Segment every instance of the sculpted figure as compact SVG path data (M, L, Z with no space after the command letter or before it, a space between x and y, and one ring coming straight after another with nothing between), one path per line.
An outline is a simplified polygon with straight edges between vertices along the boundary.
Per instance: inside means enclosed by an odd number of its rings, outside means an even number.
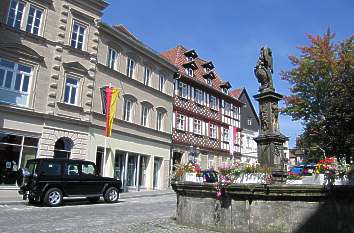
M273 64L272 53L271 49L265 46L261 48L259 57L255 68L254 69L255 76L256 76L258 81L261 85L261 90L263 90L267 88L273 88L272 78L273 68Z
M260 115L261 125L263 132L269 131L268 130L270 125L269 124L269 115L267 109L267 105L261 105L260 108Z
M277 103L273 103L271 104L272 116L272 127L273 131L278 131L278 123L279 109L277 105Z

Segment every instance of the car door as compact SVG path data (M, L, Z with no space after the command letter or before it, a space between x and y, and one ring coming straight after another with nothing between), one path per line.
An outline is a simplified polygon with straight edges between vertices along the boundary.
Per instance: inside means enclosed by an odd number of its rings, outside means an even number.
M84 192L90 195L99 194L102 192L102 191L104 183L102 179L103 178L98 175L98 173L97 169L94 163L87 162L83 162L81 165L81 175L82 179L81 180L83 189L86 191Z
M66 163L65 163L62 180L63 180L62 184L65 194L69 196L77 196L82 194L82 188L80 172L81 167L79 162L75 161L70 161Z

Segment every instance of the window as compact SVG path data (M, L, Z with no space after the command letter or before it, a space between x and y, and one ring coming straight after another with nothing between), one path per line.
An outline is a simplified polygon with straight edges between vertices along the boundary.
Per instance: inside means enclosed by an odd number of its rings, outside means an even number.
M217 98L216 97L211 95L210 98L210 108L214 110L218 110L217 107Z
M41 170L41 175L48 176L61 176L61 163L55 162L43 161L41 165L40 172Z
M228 88L224 88L222 89L225 94L228 94Z
M194 98L195 98L195 102L199 104L203 104L203 92L199 89L195 89Z
M85 175L96 175L96 173L95 168L93 164L82 164L81 170L82 168L82 174Z
M224 102L224 115L231 116L231 104L227 102Z
M74 22L72 30L71 41L71 47L76 48L82 50L83 50L85 35L86 31L86 27L76 22Z
M194 133L200 135L202 134L202 124L201 120L195 119L194 118L193 131Z
M181 114L177 114L177 121L176 121L177 123L176 128L180 130L185 130L185 116Z
M149 68L147 67L145 67L144 72L144 84L148 86L149 86L150 82L150 78L151 72Z
M15 0L12 0L10 4L10 8L8 14L7 23L8 25L17 29L20 29L21 27L22 15L23 15L24 7L24 2Z
M212 80L209 78L207 78L206 81L209 86L212 86Z
M133 78L134 74L135 65L135 61L130 58L128 58L127 63L127 75L129 78Z
M179 82L178 87L180 94L181 97L183 98L187 98L188 96L188 85L182 82Z
M252 124L252 119L250 118L249 117L247 123L250 127Z
M32 72L32 67L24 65L0 58L0 101L21 105L27 105L31 78Z
M146 106L142 105L141 121L141 125L148 127L149 126L148 122L149 118L149 112L150 110L148 106Z
M130 122L131 122L131 115L132 103L129 99L125 99L124 102L123 120Z
M65 174L69 176L78 176L79 174L79 164L67 164L65 167Z
M246 140L247 146L247 148L250 148L250 137L248 137L246 138L247 142Z
M77 105L77 98L78 94L79 82L78 80L71 77L67 77L66 80L64 98L64 102L68 104Z
M213 139L217 139L217 126L213 124L210 124L210 137Z
M117 70L117 53L114 49L110 48L109 47L108 54L107 64L110 69Z
M35 35L39 35L40 30L40 26L42 17L43 11L39 9L32 6L30 6L27 21L26 31L31 33Z
M187 68L186 71L187 74L192 77L194 76L194 72L192 68Z
M157 119L156 128L158 131L162 131L163 129L162 125L163 121L163 113L161 111L157 111Z
M164 92L164 88L165 78L164 76L160 76L159 79L159 91Z
M228 142L229 140L229 129L225 128L223 130L223 137L222 138L224 142Z
M189 61L193 61L193 57L188 57L190 56L186 57L186 60Z

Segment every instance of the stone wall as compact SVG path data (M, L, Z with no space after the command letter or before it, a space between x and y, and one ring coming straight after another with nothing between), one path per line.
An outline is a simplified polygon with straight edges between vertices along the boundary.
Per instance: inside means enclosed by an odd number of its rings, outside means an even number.
M328 188L318 185L308 185L304 186L296 185L232 185L227 188L220 200L216 200L216 192L212 185L189 183L174 183L173 187L177 194L177 212L176 217L179 224L225 232L250 233L288 233L292 232L299 233L315 232L322 233L345 233L354 232L354 187L348 186L339 186Z

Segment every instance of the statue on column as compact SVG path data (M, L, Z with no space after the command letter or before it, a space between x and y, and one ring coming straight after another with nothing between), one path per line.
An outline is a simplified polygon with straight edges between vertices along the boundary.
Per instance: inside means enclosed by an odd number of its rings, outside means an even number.
M254 69L255 76L256 76L258 81L261 85L260 91L262 92L264 90L269 88L273 88L272 78L273 70L273 62L272 53L271 49L265 46L261 48L260 53L258 60Z

